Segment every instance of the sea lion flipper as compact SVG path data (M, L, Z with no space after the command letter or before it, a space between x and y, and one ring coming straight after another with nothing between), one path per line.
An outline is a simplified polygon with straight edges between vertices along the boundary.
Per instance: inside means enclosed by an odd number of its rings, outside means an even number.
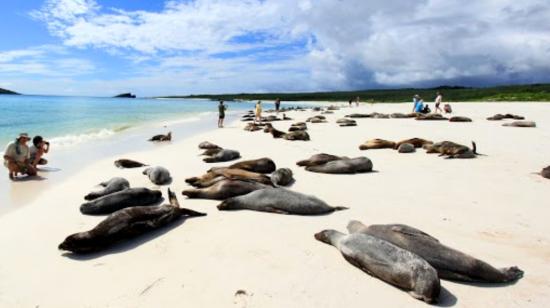
M405 225L394 225L396 226L392 226L391 231L396 232L409 236L421 236L432 240L436 242L439 242L439 240L428 234L418 229Z
M184 208L180 208L180 210L183 214L184 215L191 217L205 216L208 214L204 213L195 211L190 209Z
M280 214L290 214L289 212L284 210L272 207L266 207L263 209L267 212L275 213Z
M169 201L171 205L176 207L180 207L179 202L174 192L171 191L169 187L167 191L168 191Z

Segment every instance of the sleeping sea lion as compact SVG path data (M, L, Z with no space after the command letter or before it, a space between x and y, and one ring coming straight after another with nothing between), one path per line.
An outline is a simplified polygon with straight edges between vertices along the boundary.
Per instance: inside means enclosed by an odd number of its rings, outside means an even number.
M321 154L316 154L307 159L299 161L296 164L299 166L313 166L322 165L330 161L338 160L342 158L342 157L324 153L319 153Z
M157 167L150 167L144 170L142 174L147 175L151 182L157 185L165 185L170 183L171 182L171 178L170 173L166 168L159 166L155 166Z
M116 243L130 239L153 230L167 225L183 217L207 216L206 214L193 211L189 209L180 208L179 204L174 193L168 190L170 205L150 206L136 206L120 210L110 215L91 230L84 232L74 234L67 237L58 247L61 250L66 250L75 253L88 253L102 250Z
M449 117L449 122L472 122L472 119L468 118L469 117L458 116L454 116L450 118Z
M395 142L390 141L382 139L376 138L377 139L372 139L367 141L361 145L359 147L360 150L379 149L394 148L396 144Z
M340 127L357 126L357 125L356 121L351 119L344 118L336 121L337 125L338 123Z
M415 228L406 225L398 224L376 225L366 226L358 221L350 221L347 228L350 233L361 233L370 235L384 240L418 255L424 259L437 270L440 278L445 279L472 282L503 283L517 280L523 276L523 271L514 266L509 268L497 269L486 263L471 256L444 245L435 238Z
M172 136L170 131L168 134L164 135L161 134L153 136L153 137L148 140L149 141L156 141L158 142L171 141L171 138Z
M304 141L308 141L310 140L310 136L309 135L306 131L300 130L296 131L293 131L286 133L283 135L283 139L292 141L299 140Z
M353 113L355 114L350 114L345 116L345 117L352 118L369 118L372 116L369 114L365 114L357 113Z
M268 123L264 129L264 132L269 133L274 137L272 138L282 138L286 133L282 131L275 129L272 125Z
M203 141L205 142L202 142L198 145L199 149L207 150L210 149L217 149L222 148L217 145L207 141Z
M342 207L333 207L316 197L299 193L283 188L266 188L251 192L247 194L227 199L216 207L220 210L240 210L244 209L282 214L309 215L319 215L331 213L335 211L343 210L348 208Z
M397 149L399 153L411 153L415 152L415 147L413 144L409 143L401 143L398 147Z
M119 168L136 168L145 166L149 166L148 165L135 161L127 159L119 159L114 162L115 166Z
M317 240L333 246L337 248L348 262L362 270L368 274L406 291L415 298L431 303L437 302L440 291L440 281L434 268L427 262L417 255L379 238L365 234L357 233L347 235L335 230L325 230L314 235Z
M309 166L305 168L308 171L320 173L335 174L351 174L360 173L371 172L373 167L372 161L366 157L358 157L356 158L343 158L336 160L330 161L322 165L313 166Z
M522 116L511 114L495 114L494 116L486 118L488 119L486 120L495 121L505 119L523 120L526 119Z
M513 122L509 123L505 123L501 126L512 127L536 127L536 123L533 121L515 121Z
M307 127L306 123L302 122L300 122L291 125L288 130L289 132L302 130L303 131L307 130Z
M415 148L420 148L427 144L433 144L433 142L431 141L420 138L410 138L412 139L408 139L400 141L396 143L394 149L398 149L401 144L406 143L412 144Z
M431 113L429 114L418 114L415 119L418 120L448 120L448 118L447 118L442 115L438 113Z
M204 158L203 161L209 163L220 162L224 162L234 160L240 158L240 154L238 151L226 149L222 149L222 150L213 155L209 157Z
M402 113L393 113L389 116L392 118L400 119L407 118L412 118L417 116L417 114L415 113L404 114Z
M129 188L103 196L91 201L81 204L80 209L81 213L91 215L97 215L108 214L127 207L136 206L147 206L155 204L161 200L162 196L161 192L157 190L150 190L146 188Z
M306 122L315 123L326 123L326 117L321 115L318 115L311 117L306 120Z
M233 180L237 180L257 182L266 185L272 185L271 178L263 174L252 172L241 169L233 168L222 167L220 168L213 168L204 175L199 177L195 177L189 178L185 180L186 182L194 187L200 188L204 188L209 187L222 180L226 179Z
M207 149L202 153L198 155L200 156L212 156L218 153L224 149L220 148L212 148L211 149Z
M244 130L247 131L253 132L256 131L263 129L258 124L254 123L249 123L245 126Z
M249 181L233 180L225 179L215 183L207 188L185 190L181 193L189 198L204 199L224 200L229 198L246 194L252 192L252 191L269 187L263 184L256 182Z
M469 147L448 141L444 141L439 143L431 144L427 144L423 147L428 151L425 152L429 154L432 153L439 153L439 156L448 156L445 158L460 158L464 159L475 158L479 155L476 151L476 143L472 141L472 150Z
M120 177L116 177L109 180L110 181L103 182L98 185L104 187L103 189L98 191L92 192L86 195L83 199L90 201L106 195L126 189L130 187L129 182L125 179Z
M540 174L541 176L545 178L550 179L550 166L546 166L548 167L543 168Z
M388 114L386 114L374 112L370 114L370 118L381 119L389 119L390 117L390 115Z
M272 183L276 186L287 186L294 182L293 173L291 169L287 168L280 168L271 174L270 178Z
M266 157L257 159L241 161L233 164L227 168L241 169L252 172L265 173L265 174L274 172L276 170L276 166L273 160L269 158Z

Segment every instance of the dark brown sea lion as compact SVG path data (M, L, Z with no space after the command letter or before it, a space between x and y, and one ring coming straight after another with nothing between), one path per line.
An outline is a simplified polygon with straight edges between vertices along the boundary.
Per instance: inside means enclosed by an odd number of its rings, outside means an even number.
M415 113L404 114L402 113L393 113L389 115L391 116L389 117L399 119L408 118L412 118L417 116L417 114Z
M437 271L427 262L419 256L407 250L401 248L382 239L367 234L357 233L347 235L335 230L325 230L315 234L315 238L320 241L333 246L337 248L348 262L362 270L368 274L408 292L412 297L431 303L437 302L440 291L440 281L437 275Z
M376 138L377 139L372 139L367 141L363 144L359 146L360 151L361 150L378 149L394 148L396 144L395 142L390 141L382 139Z
M299 140L304 141L308 141L311 139L310 138L309 134L305 131L297 130L299 131L294 131L286 133L283 135L283 139L292 141Z
M449 117L449 122L472 122L472 119L468 118L469 117L458 116L454 116L450 118Z
M350 114L345 116L345 117L352 118L370 118L371 116L370 114L366 114L354 113L355 114Z
M233 164L228 167L233 168L246 170L251 172L264 173L266 174L276 171L276 166L273 160L269 158L265 157L257 159L241 161Z
M220 162L224 162L229 161L240 158L240 154L238 151L226 149L222 149L222 150L215 154L209 157L204 158L203 161L209 163Z
M263 129L257 124L255 123L249 123L245 126L244 130L247 131L253 132L256 131Z
M321 154L316 154L307 159L296 162L298 166L313 166L322 165L328 162L341 159L342 157L324 153L319 153Z
M494 116L486 118L488 119L486 120L496 121L504 119L525 120L523 119L526 119L522 116L511 114L495 114Z
M161 201L162 195L160 191L156 190L150 190L146 188L130 188L106 195L82 204L80 207L81 214L98 215L109 214L121 209L134 206L146 206L153 205Z
M398 149L401 144L407 143L411 144L416 148L420 148L425 146L423 145L432 144L433 144L433 142L425 139L415 137L415 138L408 139L400 141L396 143L394 149Z
M216 207L220 210L240 210L245 209L250 210L283 214L306 215L319 215L331 213L335 211L348 209L344 207L333 207L321 200L313 196L303 194L282 188L264 188L241 196L230 198L226 200Z
M136 168L146 166L148 165L139 162L128 159L119 159L114 162L115 166L119 168Z
M220 148L210 148L212 149L206 149L202 154L201 152L200 156L212 156L218 153L224 149Z
M300 123L296 123L292 124L288 130L289 132L301 130L303 131L307 130L307 126L306 123L302 122L298 122Z
M275 129L272 125L268 123L265 128L264 131L264 132L269 133L274 137L272 138L283 138L283 137L286 133L282 131Z
M205 142L202 142L198 145L199 149L207 150L210 149L220 149L221 147L217 145L207 141L203 141Z
M501 126L514 127L528 127L528 128L532 127L536 127L536 123L532 121L515 121L510 123L505 123Z
M417 115L415 119L418 120L448 120L448 118L447 118L442 115L438 113L433 113L429 114L421 114Z
M543 168L540 174L541 176L545 178L550 179L550 166L546 166L548 167Z
M231 168L223 168L213 168L206 174L199 177L195 177L186 179L186 182L195 187L199 188L203 188L211 186L220 181L225 179L234 180L251 181L261 183L265 185L272 185L271 178L263 174L259 173L252 172L241 169Z
M338 123L340 127L357 126L357 122L356 121L351 119L344 118L336 121L337 125Z
M366 226L358 221L351 221L348 225L348 231L351 233L364 233L384 240L418 255L423 258L438 271L439 278L445 279L474 282L500 283L509 282L517 280L523 276L523 271L516 267L497 269L486 263L471 256L444 245L435 238L418 229L406 225L398 224L376 225Z
M306 120L306 122L317 123L323 123L327 122L326 119L326 117L321 115L318 115L311 117Z
M138 206L126 208L118 211L110 215L90 231L78 233L69 236L57 247L61 250L66 250L75 253L88 253L102 250L116 243L121 242L162 227L182 218L202 216L206 216L206 214L180 207L175 194L168 190L170 205L150 206Z
M121 191L130 187L129 182L125 179L120 177L116 177L104 182L98 184L104 188L101 190L92 192L86 195L83 199L90 201L109 194L116 192Z
M437 143L433 144L427 144L423 147L428 151L425 152L429 154L434 153L438 153L442 156L447 156L447 158L475 158L479 155L476 151L476 144L472 140L472 149L466 146L458 144L453 142L447 141Z
M149 141L156 141L158 142L171 141L172 136L170 131L168 134L164 135L161 134L153 136L153 137L148 140Z
M189 198L208 199L220 200L224 200L229 198L246 194L252 192L252 191L269 187L269 186L255 182L250 181L232 180L225 179L217 182L211 186L206 188L185 190L181 193Z
M312 166L306 167L306 170L312 172L332 174L351 174L360 173L371 172L373 167L372 161L366 157L359 157L355 158L343 158L336 160L330 161L322 165Z
M376 112L374 112L370 114L370 118L379 119L389 119L390 117L390 115L389 114L385 114Z

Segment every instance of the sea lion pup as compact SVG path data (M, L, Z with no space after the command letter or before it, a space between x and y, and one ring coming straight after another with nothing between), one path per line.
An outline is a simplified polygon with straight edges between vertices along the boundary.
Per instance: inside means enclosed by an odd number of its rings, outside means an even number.
M428 154L435 153L439 153L439 156L447 156L447 158L474 158L478 155L481 155L476 152L476 144L472 140L472 150L469 147L448 141L444 141L439 143L431 144L425 144L424 148Z
M532 121L515 121L513 122L509 123L505 123L501 126L512 127L536 127L536 123Z
M356 158L343 158L336 160L330 161L322 165L313 166L309 166L305 168L307 171L319 173L336 174L351 174L360 173L371 172L373 167L372 161L366 157L358 157Z
M144 170L142 174L147 175L151 182L157 185L165 185L170 183L171 182L171 178L170 173L166 168L159 166L155 166L157 167L150 167Z
M333 207L316 197L299 193L283 188L264 188L241 196L230 198L226 200L216 207L220 210L240 210L244 209L265 212L283 214L306 215L319 215L331 213L335 211L348 209L344 207Z
M293 131L286 133L283 135L283 139L292 141L299 140L304 141L308 141L310 140L310 136L309 135L306 131L300 130L296 131Z
M367 234L384 240L418 255L423 258L438 271L439 277L443 279L474 282L501 283L515 281L519 279L523 276L523 271L516 267L512 267L500 269L495 268L485 262L459 251L444 245L435 238L418 229L406 225L398 224L376 225L367 226L358 221L351 220L348 225L347 228L350 233L358 233Z
M358 147L361 150L378 149L395 148L396 144L395 142L390 141L382 139L376 138L377 139L372 139L367 141Z
M252 191L269 187L263 184L257 182L249 181L233 180L226 179L219 181L208 187L199 189L193 189L185 190L181 193L189 198L200 199L205 199L224 200L229 198L246 194L252 192Z
M114 162L114 165L119 168L136 168L146 166L148 165L139 162L128 159L119 159Z
M157 206L136 206L120 210L110 215L91 230L84 232L74 234L67 237L58 247L61 250L66 250L75 253L88 253L102 250L116 243L130 239L153 230L167 225L179 219L184 218L202 216L206 216L206 214L197 212L186 208L181 208L174 193L168 190L170 204Z
M98 185L105 187L101 190L92 192L86 195L83 199L90 201L109 194L116 192L121 191L130 187L129 182L125 179L120 177L116 177L109 180L110 181L103 182Z
M289 132L303 130L303 131L307 130L307 124L304 122L299 122L291 125L288 130Z
M276 170L276 166L273 160L269 158L265 157L257 159L241 161L233 164L228 167L229 168L237 169L241 169L252 172L261 173L265 174L274 172Z
M353 118L369 118L372 116L369 114L354 113L352 114L347 115L344 117Z
M91 215L99 215L108 214L127 207L136 206L149 206L157 203L161 201L162 195L160 191L156 190L150 190L146 188L129 188L124 190L112 193L82 204L80 208L81 213Z
M342 157L324 153L319 153L321 154L316 154L307 159L299 161L296 164L299 166L314 166L326 164L328 162L336 160L342 159Z
M468 118L469 117L458 116L454 116L450 118L449 117L449 122L472 122L472 119Z
M203 153L199 154L199 156L212 156L223 150L222 148L214 148L210 149L206 149Z
M171 141L172 136L170 131L169 133L165 135L161 135L163 134L156 135L149 139L148 141L154 141L158 142Z
M340 119L339 118L336 122L340 127L357 126L357 124L355 120L344 118Z
M409 143L402 143L398 146L397 151L400 153L412 153L416 151L415 148L416 148L413 144Z
M273 185L278 186L287 186L294 182L293 173L291 169L287 168L280 168L271 174L270 178Z
M265 128L264 131L264 132L269 133L274 137L272 138L283 138L283 137L286 133L282 131L275 129L271 124L267 123Z
M438 277L437 272L431 265L419 256L382 239L362 233L355 233L347 235L335 230L324 230L314 235L317 240L336 247L347 261L370 275L406 291L415 298L431 303L437 302L440 291L440 281Z
M421 114L417 115L415 119L418 120L448 120L448 118L447 118L442 115L438 113L433 113L429 114Z
M201 142L198 146L198 148L203 150L214 149L221 149L221 147L217 145L207 141L203 141L205 142Z
M540 173L541 176L545 178L550 179L550 166L546 166L548 167L543 168L541 172Z
M408 139L400 141L396 143L394 149L398 149L401 144L407 143L412 144L415 148L419 148L423 147L428 144L433 144L433 142L429 140L424 139L415 137L415 138Z
M237 159L241 157L239 152L234 150L224 149L222 149L222 150L213 155L209 157L204 158L203 161L209 163L220 162L224 162L233 160Z

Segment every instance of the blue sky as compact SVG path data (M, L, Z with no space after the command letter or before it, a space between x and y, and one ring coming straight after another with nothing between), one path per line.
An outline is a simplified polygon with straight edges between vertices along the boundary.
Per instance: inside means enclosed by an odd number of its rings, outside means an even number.
M3 0L0 15L0 71L0 87L31 94L50 94L107 96L130 91L142 96L208 93L290 91L312 91L450 85L482 86L500 84L550 82L550 5L547 0L481 0L466 4L458 0L189 0L156 1L134 0L36 0L14 1Z

